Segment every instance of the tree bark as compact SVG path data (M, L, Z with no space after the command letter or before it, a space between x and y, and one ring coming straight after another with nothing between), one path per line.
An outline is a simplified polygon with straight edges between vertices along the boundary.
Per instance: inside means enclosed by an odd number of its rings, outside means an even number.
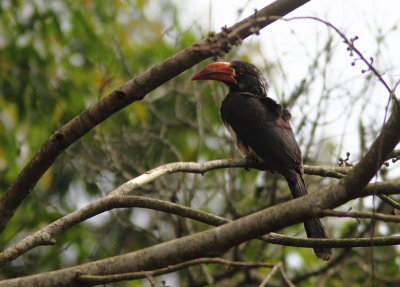
M60 270L0 282L0 286L84 286L79 283L79 274L102 275L157 269L202 257L214 257L222 254L229 249L251 239L259 237L267 233L272 232L293 224L302 222L309 218L323 216L323 209L332 209L360 196L365 195L363 189L376 173L400 140L400 110L399 106L394 106L393 112L387 123L383 127L380 134L362 160L350 171L349 175L340 180L337 184L329 186L320 191L260 211L213 229L176 239L134 252L72 267Z
M100 101L83 112L51 135L20 173L1 199L0 204L0 233L2 232L20 204L25 199L44 173L55 161L60 154L89 131L115 113L132 103L143 99L149 92L203 60L215 55L219 55L229 52L232 46L240 44L241 40L246 38L290 12L308 2L310 0L278 0L267 6L253 15L230 27L217 34L212 34L207 38L178 53L150 69L143 74L132 79Z

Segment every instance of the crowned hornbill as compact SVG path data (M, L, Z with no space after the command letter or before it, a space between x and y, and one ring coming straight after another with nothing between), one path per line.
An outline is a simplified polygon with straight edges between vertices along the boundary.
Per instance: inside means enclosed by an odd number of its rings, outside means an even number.
M267 82L258 69L252 64L241 61L230 62L217 62L206 65L204 69L192 77L192 80L216 80L225 83L229 88L229 93L223 101L220 111L223 122L229 131L238 149L247 157L261 158L270 169L277 171L286 178L293 197L297 198L308 194L303 177L303 166L301 152L289 123L290 113L279 104L267 96ZM324 227L318 217L304 221L305 230L309 238L328 238ZM328 248L314 248L315 254L323 260L329 260L332 250Z

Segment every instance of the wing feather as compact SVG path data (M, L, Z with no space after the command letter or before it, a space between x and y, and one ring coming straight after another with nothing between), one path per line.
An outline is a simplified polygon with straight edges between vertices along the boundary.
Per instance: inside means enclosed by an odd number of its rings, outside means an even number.
M224 122L231 127L236 134L237 139L245 145L249 147L270 166L285 176L289 176L294 169L303 174L301 152L296 140L293 132L287 120L287 110L283 110L281 105L278 104L270 98L261 97L248 93L232 93L227 96L223 102L221 109L221 115Z

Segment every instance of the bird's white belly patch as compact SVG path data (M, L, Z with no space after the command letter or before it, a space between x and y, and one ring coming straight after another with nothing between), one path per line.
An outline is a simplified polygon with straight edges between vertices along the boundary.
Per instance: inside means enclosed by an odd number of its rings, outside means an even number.
M264 161L251 147L246 145L239 139L238 138L236 133L233 129L228 123L224 122L225 125L231 135L232 138L236 146L241 153L247 158L249 157L254 159L260 162L264 162Z
M228 123L225 123L225 125L229 132L236 146L239 150L244 156L247 156L252 153L252 150L248 147L239 139L238 138L236 133Z

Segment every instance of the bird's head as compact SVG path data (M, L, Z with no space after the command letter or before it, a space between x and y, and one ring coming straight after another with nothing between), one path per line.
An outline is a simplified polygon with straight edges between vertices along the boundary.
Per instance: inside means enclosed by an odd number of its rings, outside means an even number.
M229 88L231 92L247 92L255 94L259 96L267 96L267 82L257 67L249 63L236 60L231 62L217 62L211 63L205 66L204 69L199 72L192 77L192 80L216 80L225 83Z

